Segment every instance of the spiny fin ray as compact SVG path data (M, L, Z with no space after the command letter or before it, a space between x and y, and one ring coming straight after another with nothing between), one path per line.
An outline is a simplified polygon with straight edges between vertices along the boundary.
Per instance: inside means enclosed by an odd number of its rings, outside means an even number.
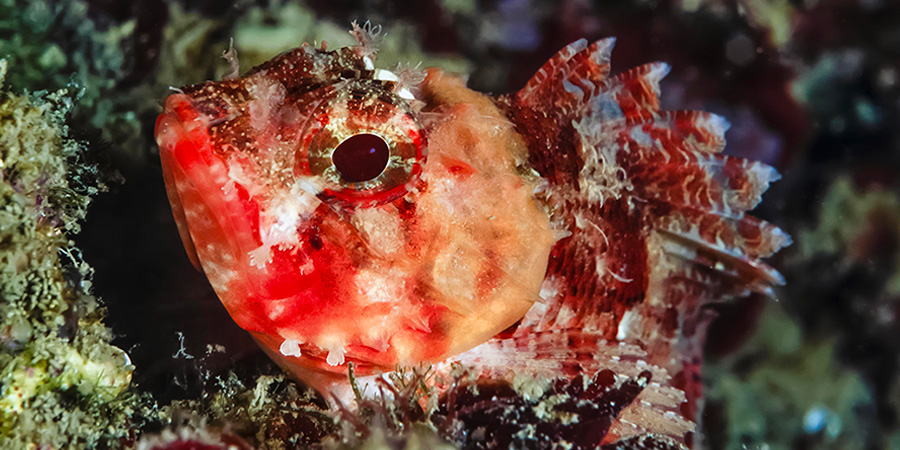
M590 109L593 120L601 121L612 120L620 118L636 119L654 114L660 110L659 97L659 83L670 71L668 64L657 62L640 66L605 80L601 89L591 100Z

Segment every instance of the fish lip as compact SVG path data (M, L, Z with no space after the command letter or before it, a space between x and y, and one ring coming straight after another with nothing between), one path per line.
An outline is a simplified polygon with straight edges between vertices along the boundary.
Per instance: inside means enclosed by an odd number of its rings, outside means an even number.
M273 339L267 333L250 331L251 336L260 348L289 372L295 372L291 366L295 366L325 374L332 375L338 374L346 377L349 364L353 364L354 372L361 375L370 375L394 370L398 364L390 360L395 360L388 348L381 350L369 346L357 344L348 345L344 354L344 362L337 365L331 365L327 363L327 351L316 345L308 343L300 344L301 350L299 356L287 356L280 353L269 344ZM365 354L370 354L375 357L366 358ZM377 358L378 354L383 358Z

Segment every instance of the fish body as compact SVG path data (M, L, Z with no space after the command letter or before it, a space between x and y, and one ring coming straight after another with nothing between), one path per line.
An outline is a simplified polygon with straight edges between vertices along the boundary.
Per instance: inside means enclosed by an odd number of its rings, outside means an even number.
M374 52L363 29L356 28L361 44L332 51L304 46L284 53L240 77L186 87L169 97L155 127L168 194L187 254L204 273L237 324L251 333L269 355L291 374L324 392L340 392L351 362L358 375L376 375L403 366L465 364L487 378L512 380L522 376L571 379L607 373L645 383L630 403L652 405L652 412L621 405L603 443L651 432L685 439L700 396L699 369L703 332L709 317L702 305L751 292L770 293L770 285L783 282L777 272L759 261L790 242L780 229L747 215L777 173L764 164L721 155L727 122L702 112L664 112L658 105L658 84L669 68L656 62L610 77L611 39L573 42L546 63L520 92L493 97L468 89L460 79L436 69L396 74L374 68Z

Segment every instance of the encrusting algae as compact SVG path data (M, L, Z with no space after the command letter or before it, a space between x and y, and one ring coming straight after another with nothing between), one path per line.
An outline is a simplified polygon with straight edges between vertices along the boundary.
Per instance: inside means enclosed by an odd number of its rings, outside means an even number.
M49 94L29 96L16 95L2 85L8 63L0 59L0 318L0 448L93 448L102 442L127 437L130 419L137 411L138 397L129 389L133 367L126 353L111 344L111 333L102 323L104 310L90 292L91 269L81 258L69 236L79 230L78 221L84 218L90 198L101 187L89 181L91 168L82 164L69 164L80 160L84 147L69 137L64 118L74 102L65 89Z

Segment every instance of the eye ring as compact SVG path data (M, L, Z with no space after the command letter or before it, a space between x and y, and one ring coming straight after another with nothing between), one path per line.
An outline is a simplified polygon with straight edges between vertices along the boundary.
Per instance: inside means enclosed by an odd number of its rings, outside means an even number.
M324 88L324 100L316 109L303 135L295 166L295 174L319 177L325 187L319 197L330 199L351 207L367 207L383 204L401 197L414 187L421 173L426 154L424 133L406 101L395 95L385 82L374 80L353 80ZM353 161L340 161L345 156L352 157L354 153L366 153L368 145L376 146L376 158L366 161L374 166L353 167ZM343 155L342 146L362 144ZM383 159L383 166L378 166Z

